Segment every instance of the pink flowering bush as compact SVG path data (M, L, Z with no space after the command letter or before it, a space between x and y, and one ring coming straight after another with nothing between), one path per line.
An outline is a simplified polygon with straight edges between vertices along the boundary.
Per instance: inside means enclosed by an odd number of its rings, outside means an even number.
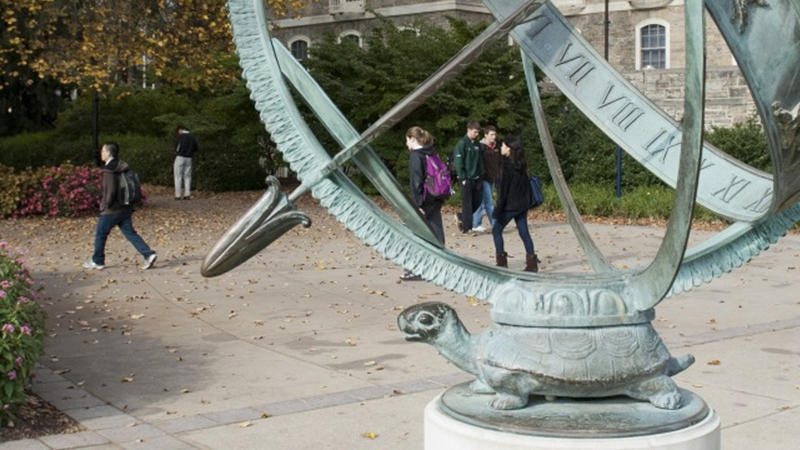
M66 163L56 167L44 167L26 170L15 174L12 169L0 165L0 216L23 217L33 215L46 215L52 217L71 217L97 213L101 197L102 169L88 166L76 166Z
M24 178L28 177L20 199L15 210L10 214L15 217L22 217L31 215L66 216L71 217L96 212L99 204L102 169L84 166L74 166L69 163L56 167L41 168L24 172L19 175Z
M0 241L0 424L4 425L14 418L14 413L17 406L25 401L24 390L33 366L43 353L43 343L45 332L44 312L36 302L37 293L32 286L33 281L21 258L23 253L19 250L12 250L5 241Z

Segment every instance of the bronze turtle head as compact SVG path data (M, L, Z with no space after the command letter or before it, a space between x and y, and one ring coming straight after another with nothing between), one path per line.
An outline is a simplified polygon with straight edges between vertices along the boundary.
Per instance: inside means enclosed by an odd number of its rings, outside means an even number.
M458 322L458 318L456 312L449 306L440 302L426 302L410 306L400 313L397 320L399 329L404 332L406 341L423 342L429 342L433 340L445 329L447 324L451 321Z

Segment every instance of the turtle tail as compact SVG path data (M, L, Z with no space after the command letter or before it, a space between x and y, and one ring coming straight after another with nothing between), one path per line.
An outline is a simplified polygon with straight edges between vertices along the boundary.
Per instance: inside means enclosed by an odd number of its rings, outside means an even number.
M672 357L669 361L667 367L667 375L672 376L683 371L695 362L695 357L691 354L687 354L679 357Z

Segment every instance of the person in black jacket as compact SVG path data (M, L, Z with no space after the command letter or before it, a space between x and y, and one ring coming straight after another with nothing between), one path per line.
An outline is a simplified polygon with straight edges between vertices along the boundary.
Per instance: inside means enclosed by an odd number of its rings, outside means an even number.
M176 153L176 157L174 163L174 177L175 197L176 201L182 199L189 200L191 197L190 189L192 170L192 158L198 149L197 143L194 137L187 128L182 125L177 125L177 135L175 147ZM181 188L183 185L183 198L181 195Z
M411 194L414 205L425 218L438 240L444 245L445 240L441 210L444 200L425 195L424 185L426 177L427 157L435 154L432 137L425 129L415 126L406 131L406 145L409 151L409 177ZM405 281L418 280L421 278L406 270L400 278Z
M525 271L538 272L538 260L528 228L527 219L527 213L531 200L531 191L525 156L519 137L515 136L508 136L501 146L501 153L503 157L502 170L497 202L493 214L496 221L492 231L496 253L496 266L507 267L507 254L504 249L504 245L502 233L506 225L513 219L526 251L526 262Z

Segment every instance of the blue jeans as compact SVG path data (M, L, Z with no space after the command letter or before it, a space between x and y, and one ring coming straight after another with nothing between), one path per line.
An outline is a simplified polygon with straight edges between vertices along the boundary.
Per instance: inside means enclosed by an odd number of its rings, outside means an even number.
M92 257L93 262L100 265L104 265L105 255L104 251L107 238L114 226L119 226L122 233L134 247L145 259L155 253L144 241L141 237L134 229L132 223L132 211L99 216L95 234L94 253Z
M491 227L495 227L495 221L492 216L493 210L492 187L492 183L484 180L482 183L482 197L480 206L475 211L473 214L473 219L472 228L476 228L481 225L482 219L482 215L484 212L487 216Z
M505 212L497 220L492 230L492 233L496 251L498 253L504 253L504 245L502 233L506 225L513 219L515 221L518 232L522 240L527 254L534 254L534 246L528 229L527 220L527 211L522 212Z

